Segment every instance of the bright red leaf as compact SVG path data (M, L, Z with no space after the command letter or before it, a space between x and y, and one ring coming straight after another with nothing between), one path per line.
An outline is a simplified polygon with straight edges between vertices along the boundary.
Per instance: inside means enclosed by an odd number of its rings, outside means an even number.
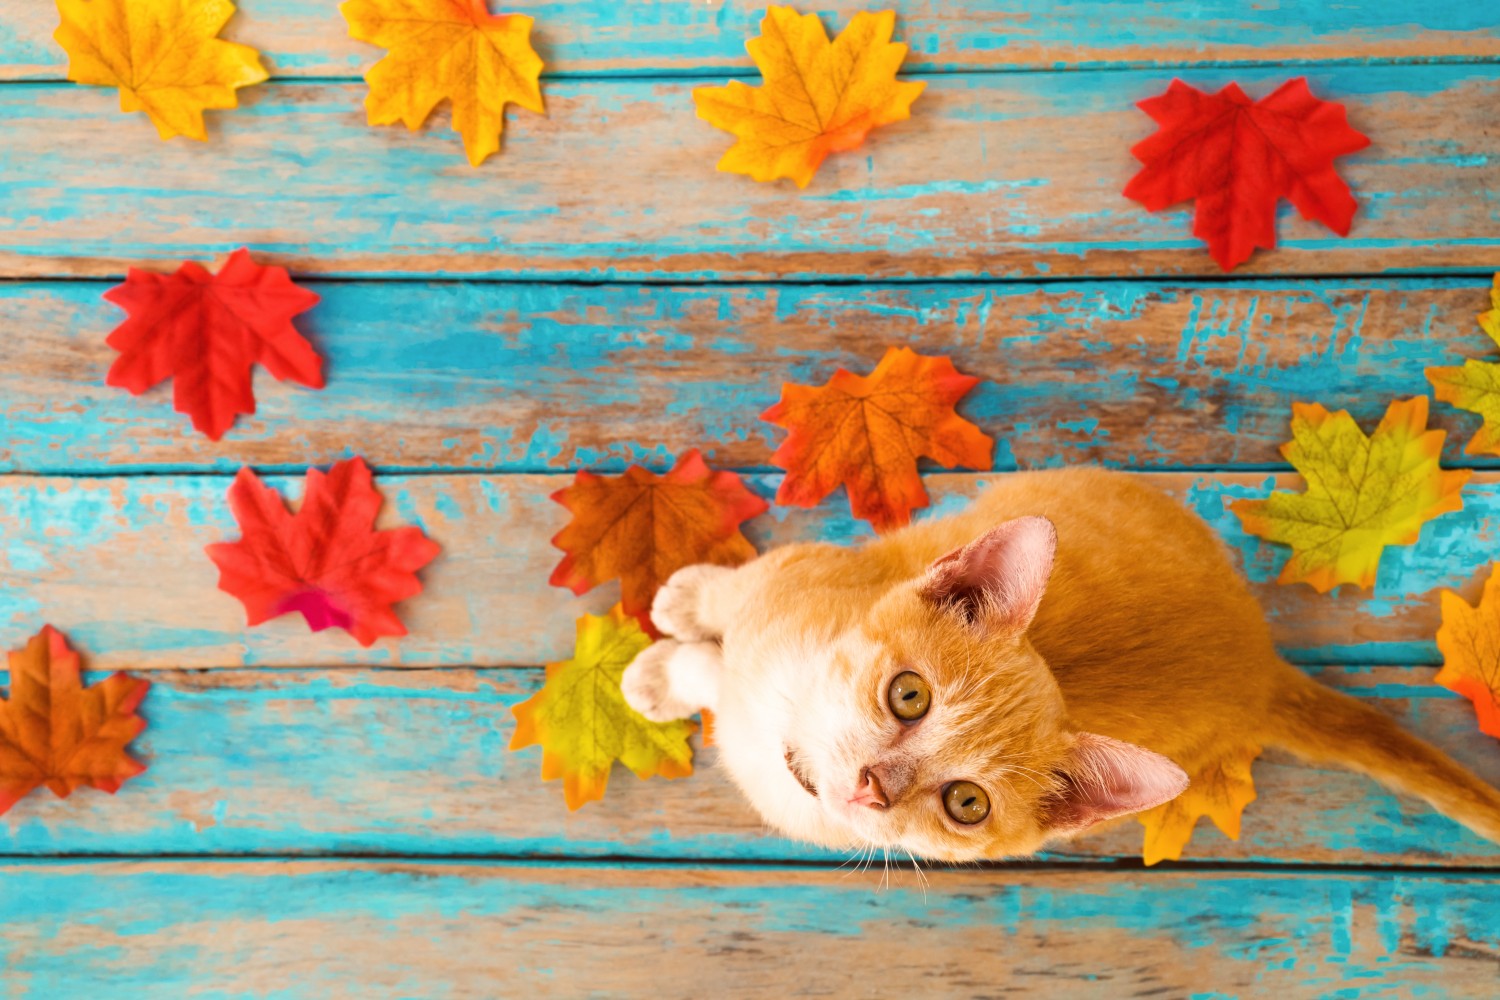
M126 754L126 746L146 728L146 721L135 713L151 684L121 671L87 688L83 687L78 657L62 633L47 625L22 650L9 652L10 696L0 699L0 815L21 798L43 784L61 798L84 784L112 794L146 767Z
M1357 203L1332 164L1336 158L1368 147L1369 139L1348 125L1343 105L1314 98L1304 78L1295 78L1255 103L1233 82L1211 96L1175 79L1165 94L1137 104L1161 126L1158 131L1131 150L1144 165L1123 192L1155 212L1184 201L1195 200L1194 234L1207 241L1211 255L1226 272L1249 258L1257 247L1271 249L1276 245L1275 220L1277 202L1288 198L1305 218L1320 221L1341 236L1347 236Z
M338 626L366 647L382 636L403 636L407 631L391 606L423 590L416 573L441 551L417 526L375 531L374 524L383 500L363 459L356 458L335 464L327 474L309 469L303 502L295 514L289 512L280 495L248 469L241 469L229 493L231 507L244 535L239 541L209 545L206 551L220 569L219 587L243 602L251 627L286 613L300 612L314 632Z
M580 594L611 579L620 578L623 611L649 627L648 613L657 588L678 569L698 563L734 565L753 558L757 552L740 531L741 522L765 512L769 505L749 491L735 473L710 469L696 449L683 454L673 469L663 476L633 465L622 476L608 477L580 470L573 485L552 494L552 498L573 513L573 519L551 541L566 554L551 575L551 585L567 587Z
M864 377L839 368L823 387L784 383L781 400L762 414L762 418L791 431L771 460L788 471L777 494L777 503L810 507L844 484L854 513L882 532L908 523L912 511L929 503L918 469L919 458L926 456L947 467L962 466L977 470L991 469L993 439L955 412L955 405L980 379L960 373L946 356L922 356L907 348L890 348L872 373Z
M112 332L106 342L121 353L106 376L107 384L140 394L170 378L173 382L175 410L190 415L195 428L218 441L240 415L255 413L251 368L261 363L278 379L317 389L324 387L321 358L292 323L292 318L314 307L320 296L293 284L285 268L256 265L243 247L232 254L217 275L190 261L168 276L131 268L125 282L106 293L104 298L124 308L130 317Z

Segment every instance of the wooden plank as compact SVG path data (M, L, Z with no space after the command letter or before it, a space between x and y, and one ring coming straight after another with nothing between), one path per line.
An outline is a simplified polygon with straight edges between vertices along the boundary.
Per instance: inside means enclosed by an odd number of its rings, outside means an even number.
M401 275L637 279L1015 278L1080 274L1137 276L1220 273L1191 232L1187 209L1149 214L1119 193L1137 166L1128 150L1153 127L1132 102L1165 89L1170 73L1131 71L956 75L932 81L912 120L881 130L862 151L829 159L807 192L714 171L729 137L693 117L688 83L571 80L549 88L549 118L519 112L507 132L507 150L476 171L464 162L456 139L439 120L424 134L365 125L361 84L275 84L252 89L241 110L216 116L210 143L162 145L144 119L120 117L112 92L60 84L0 88L0 118L7 122L7 148L0 156L0 225L7 233L0 276L120 275L132 263L164 264L247 243L306 273L385 277ZM1500 257L1500 203L1474 194L1500 188L1500 141L1487 114L1500 96L1500 79L1488 65L1309 68L1316 92L1348 102L1352 122L1377 140L1340 167L1365 204L1347 240L1285 211L1278 252L1260 254L1236 273L1357 274L1410 270L1479 273ZM1234 74L1257 95L1288 75L1281 67Z
M508 707L533 693L541 681L538 670L264 671L156 672L144 711L151 725L132 749L150 768L114 798L85 790L64 801L40 792L19 802L0 822L0 854L239 855L357 854L443 856L615 857L845 861L845 856L771 836L715 763L715 750L698 752L698 773L686 780L642 782L618 767L605 799L570 814L556 782L541 782L539 751L506 752L514 727ZM1203 821L1185 853L1188 861L1489 867L1497 865L1497 848L1410 799L1397 798L1350 772L1314 768L1273 750L1254 765L1258 798L1246 812L1241 840L1229 841ZM1433 667L1323 668L1319 678L1363 696L1500 785L1500 757L1491 738L1479 733L1469 703L1432 684ZM1060 863L1139 857L1142 828L1132 821L1049 855Z
M381 665L528 666L560 658L572 648L575 618L584 611L600 612L618 598L613 583L580 598L545 583L561 554L548 541L567 521L567 511L547 498L572 477L531 475L382 476L387 522L420 524L445 550L424 572L425 592L398 609L412 634L364 650L340 630L311 634L299 617L289 615L246 631L240 603L216 589L217 570L202 552L205 545L239 535L224 500L228 477L175 476L104 479L0 477L0 631L11 646L46 620L68 631L99 669L127 666L141 669L354 664ZM1454 588L1474 600L1495 556L1495 525L1500 524L1500 473L1477 473L1464 493L1465 508L1426 525L1416 546L1387 549L1375 592L1319 595L1307 587L1274 584L1287 551L1244 535L1226 504L1234 498L1264 496L1273 488L1301 488L1292 474L1151 474L1158 486L1180 497L1223 535L1266 605L1279 645L1295 661L1330 663L1435 663L1439 589ZM747 533L760 548L811 537L843 542L868 536L868 525L853 520L840 493L816 510L778 508L748 524ZM984 485L985 475L936 474L925 480L935 502L927 516L959 509ZM779 477L751 476L751 488L770 498ZM286 494L301 495L299 480L271 479Z
M927 889L910 877L882 892L874 873L854 877L826 870L339 862L150 862L6 864L0 957L16 996L93 996L104 982L113 991L182 996L201 993L308 998L336 996L703 996L747 997L849 995L989 997L1011 992L1112 999L1132 995L1211 996L1432 995L1485 998L1494 996L1500 929L1500 879L1477 875L1075 872L998 870L933 872Z
M1333 10L1319 0L1288 0L1269 8L1249 7L1231 0L1157 0L1132 12L1128 29L1123 31L1118 8L1103 0L1000 2L993 0L893 0L882 7L898 12L898 37L912 47L908 71L942 72L956 70L1247 62L1480 59L1500 57L1500 31L1478 4L1428 4L1415 0L1354 0ZM709 3L622 4L612 0L511 0L490 3L491 10L533 14L538 20L533 39L551 74L599 74L682 73L741 70L751 66L743 42L756 34L765 5L759 0L715 0ZM328 8L298 0L244 0L224 36L258 48L276 77L336 77L361 75L381 51L349 39L344 21ZM0 29L0 80L56 80L66 76L66 56L51 39L58 17L51 5L37 2L7 11ZM821 0L817 8L830 30L838 31L863 4L854 0Z
M1386 279L1369 281L1259 280L1226 285L1117 282L996 285L718 286L705 287L315 282L323 302L300 323L329 360L330 385L319 393L258 377L258 412L217 443L191 431L165 386L138 400L103 384L116 353L103 342L123 314L101 298L107 283L57 282L0 284L0 314L6 318L7 360L0 373L0 472L233 470L242 464L291 471L346 453L353 440L369 460L386 468L527 472L588 468L619 471L632 461L660 467L688 448L699 447L719 466L765 470L782 433L758 415L780 396L782 382L822 383L838 366L867 372L890 344L949 354L962 369L984 379L960 410L998 439L998 469L1089 462L1153 469L1279 467L1292 401L1316 399L1374 426L1389 400L1428 391L1422 369L1495 352L1473 316L1488 305L1487 280ZM1450 431L1446 459L1453 464L1495 464L1461 454L1478 418L1448 406L1435 406L1434 423Z

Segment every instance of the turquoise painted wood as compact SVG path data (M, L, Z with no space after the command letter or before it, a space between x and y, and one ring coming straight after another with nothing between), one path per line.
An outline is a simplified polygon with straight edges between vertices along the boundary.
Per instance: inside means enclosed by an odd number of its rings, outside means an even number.
M1492 997L1500 932L1500 882L1494 875L1232 872L1179 873L1016 871L934 872L927 888L909 874L881 892L878 877L796 868L763 868L348 861L318 863L178 862L11 864L0 869L7 892L0 899L0 960L17 996L86 996L103 988L128 994L323 997L615 996L700 997L708 983L716 996L843 995L858 977L879 975L879 985L856 984L861 995L919 996L1046 992L1050 996L1393 996Z
M308 855L605 857L844 861L847 857L771 836L716 765L716 751L698 751L693 777L644 783L617 766L605 799L569 813L558 782L541 782L539 750L506 752L514 729L510 707L538 690L539 670L278 670L202 672L155 671L145 712L150 726L132 749L150 769L114 798L86 789L63 801L44 793L20 801L0 824L0 854L12 856L87 854L158 855ZM1500 849L1429 810L1421 802L1388 794L1363 777L1301 764L1271 751L1254 766L1258 799L1247 809L1240 841L1230 841L1203 821L1184 854L1186 862L1447 866L1492 866L1500 859ZM1477 732L1470 703L1433 684L1431 667L1318 669L1317 677L1368 699L1491 780L1500 782L1500 761L1492 738ZM1139 857L1143 828L1132 820L1047 856L1060 864Z
M898 38L912 46L906 66L912 72L1234 62L1472 60L1500 58L1500 30L1479 4L1425 3L1418 0L1353 0L1332 8L1318 0L1288 0L1273 7L1248 6L1233 0L1157 0L1137 6L1124 24L1118 6L1105 0L894 0L871 8L858 0L822 0L814 6L832 33L860 9L894 9L898 15ZM757 34L765 3L744 0L700 0L670 3L622 3L612 0L493 0L490 10L530 14L537 20L533 40L550 74L672 75L745 69L750 63L742 43ZM224 37L257 47L277 77L344 77L361 75L381 51L351 40L334 3L308 3L303 0L243 0ZM51 39L58 17L49 2L27 2L0 26L0 80L53 80L65 77L66 57Z
M437 119L422 133L365 125L361 84L274 84L254 89L237 112L215 116L210 144L162 143L144 117L122 118L110 91L57 84L0 88L0 112L9 140L0 152L0 276L116 276L135 263L171 264L250 245L303 272L350 277L430 276L602 280L969 278L1219 275L1181 209L1149 214L1120 193L1137 166L1128 149L1154 127L1132 102L1164 90L1173 74L1155 71L954 74L931 82L911 120L880 130L861 150L829 159L807 191L714 171L731 139L694 116L689 85L679 82L569 81L549 87L549 118L520 111L510 119L504 152L476 170L464 162L457 138ZM1347 240L1285 211L1277 252L1260 254L1235 274L1485 273L1500 255L1500 203L1473 193L1500 188L1500 138L1491 127L1500 77L1488 64L1307 68L1316 92L1347 102L1353 124L1379 139L1340 168L1364 203ZM1286 79L1286 68L1232 73L1256 95ZM1223 84L1231 73L1193 74L1199 85Z
M562 554L548 542L567 522L568 512L547 498L572 477L531 475L384 476L385 524L420 524L445 550L424 572L425 592L399 609L411 635L364 649L338 629L312 634L298 616L286 616L247 631L239 602L216 589L217 570L202 552L205 545L239 536L224 498L229 477L172 476L105 479L0 477L0 577L13 584L0 590L0 632L8 649L48 621L68 632L97 668L294 667L316 665L529 666L565 657L572 648L578 614L603 611L618 599L614 583L581 597L545 583ZM1375 591L1317 595L1310 587L1275 584L1287 551L1245 535L1227 504L1235 498L1264 496L1273 488L1300 488L1296 476L1243 473L1153 474L1153 481L1182 500L1221 533L1255 588L1285 654L1296 662L1437 664L1438 599L1444 587L1475 599L1497 553L1494 528L1500 513L1500 474L1478 473L1464 492L1465 508L1425 525L1417 545L1387 549ZM870 536L867 524L852 519L840 494L813 510L778 508L746 525L747 535L761 548L807 538L849 542ZM960 509L984 486L987 476L951 474L927 477L932 517ZM751 476L748 485L762 496L773 497L778 476ZM271 479L284 495L300 495L300 480Z
M1260 279L1233 284L1132 282L814 286L686 286L313 282L323 302L299 322L329 361L330 383L321 393L276 383L263 370L257 380L258 411L219 442L209 441L172 409L169 385L138 399L103 384L116 353L103 342L124 314L102 298L107 281L0 283L0 314L7 321L7 360L0 373L0 471L37 473L235 471L241 464L294 473L355 450L384 470L522 472L669 466L676 455L697 446L719 467L765 471L783 432L758 418L787 382L821 384L839 367L868 372L891 344L952 356L961 369L983 379L959 410L998 439L995 464L1002 469L1095 461L1126 468L1280 469L1292 401L1322 401L1373 428L1389 400L1429 392L1423 369L1496 354L1474 316L1489 304L1488 279L1379 279L1358 280ZM1462 454L1479 418L1438 404L1432 422L1449 430L1448 464L1494 466L1496 459Z

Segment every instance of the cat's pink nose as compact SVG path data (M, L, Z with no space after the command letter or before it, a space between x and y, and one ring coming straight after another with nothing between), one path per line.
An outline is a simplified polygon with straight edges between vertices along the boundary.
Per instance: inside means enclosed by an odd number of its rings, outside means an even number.
M885 809L890 804L879 778L874 769L866 767L862 772L860 783L854 794L849 800L849 805L864 805L872 808Z

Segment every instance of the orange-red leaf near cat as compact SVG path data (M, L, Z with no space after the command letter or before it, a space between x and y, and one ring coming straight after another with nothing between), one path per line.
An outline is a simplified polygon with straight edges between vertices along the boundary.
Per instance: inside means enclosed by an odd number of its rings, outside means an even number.
M1445 590L1441 595L1442 624L1437 634L1438 647L1444 658L1443 669L1434 677L1435 682L1469 699L1474 705L1480 730L1500 739L1500 562L1492 568L1477 605L1472 607L1457 593Z
M678 569L698 563L734 565L755 557L755 549L740 531L741 523L768 510L768 504L750 492L733 472L710 470L697 450L689 450L665 476L632 465L622 476L607 477L580 470L574 483L551 496L574 514L572 520L551 541L565 553L549 582L581 594L602 583L619 577L623 610L649 628L648 612L657 589Z
M136 712L149 687L149 682L119 672L91 686L83 687L78 657L62 633L47 625L20 650L9 652L10 697L0 699L0 815L6 812L21 798L43 784L61 798L84 784L112 794L127 780L143 772L146 767L129 756L125 748L147 725Z
M383 501L362 458L336 463L328 473L309 469L304 499L295 514L289 512L280 494L248 469L241 469L229 493L230 504L243 533L239 541L209 545L206 552L220 569L220 588L238 598L245 607L249 626L254 626L284 614L300 612L313 632L339 626L367 647L383 636L405 636L406 629L392 606L421 592L422 584L416 573L441 551L417 526L376 531L375 522Z
M975 470L991 469L993 439L955 412L954 406L980 379L959 373L947 357L919 355L907 348L890 348L872 374L860 377L840 368L821 388L784 383L781 401L764 412L762 418L791 431L771 461L788 472L777 494L777 503L813 507L841 484L846 487L854 514L882 531L907 524L913 510L929 503L918 472L918 458L927 457L946 467L962 466Z

